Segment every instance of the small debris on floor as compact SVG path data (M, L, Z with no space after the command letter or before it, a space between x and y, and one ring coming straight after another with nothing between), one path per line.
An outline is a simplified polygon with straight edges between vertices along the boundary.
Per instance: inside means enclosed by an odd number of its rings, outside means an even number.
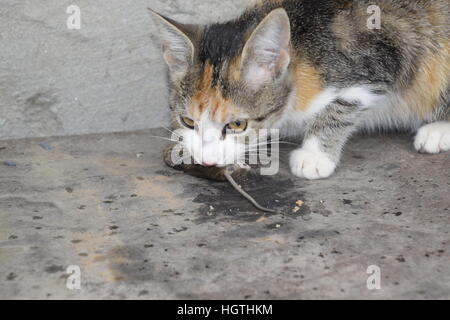
M2 163L6 166L11 167L17 167L17 163L16 163L12 161L5 161Z
M296 203L296 205L292 211L293 213L297 213L305 203L304 201L300 200L299 199Z
M302 207L305 203L304 201L300 200L299 199L296 203L296 204L298 207Z
M38 144L42 149L49 151L53 150L53 147L49 144L47 142L43 142Z
M258 223L261 223L267 220L268 219L264 216L260 217L259 219L254 222Z

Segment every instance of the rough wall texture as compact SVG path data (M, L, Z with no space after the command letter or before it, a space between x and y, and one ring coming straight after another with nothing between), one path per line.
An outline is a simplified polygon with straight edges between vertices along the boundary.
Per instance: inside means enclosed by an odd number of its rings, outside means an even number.
M1 0L0 19L0 139L125 131L156 127L167 121L167 92L165 84L165 66L162 60L155 26L146 8L151 7L182 22L194 21L202 23L214 20L224 20L232 17L248 5L249 0L166 0L95 0L46 0L42 1L26 0ZM66 22L69 16L66 12L69 5L78 5L81 10L81 30L68 30Z

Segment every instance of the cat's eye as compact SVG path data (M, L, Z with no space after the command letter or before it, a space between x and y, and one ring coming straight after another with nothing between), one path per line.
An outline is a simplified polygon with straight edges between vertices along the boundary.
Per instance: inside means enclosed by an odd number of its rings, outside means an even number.
M239 121L235 121L228 124L226 127L227 130L232 132L235 133L241 133L247 130L248 125L248 121L240 120Z
M190 129L194 129L195 127L195 121L187 117L182 117L180 118L183 125Z

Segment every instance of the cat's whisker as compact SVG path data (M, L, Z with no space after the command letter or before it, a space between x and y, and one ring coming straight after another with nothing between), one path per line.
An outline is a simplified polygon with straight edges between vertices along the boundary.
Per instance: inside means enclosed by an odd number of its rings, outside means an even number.
M177 143L175 142L179 142L178 140L174 140L169 138L157 136L150 136L150 138L155 138L167 141L173 142Z
M263 149L257 148L255 149L248 149L244 151L247 152L253 152L260 153L264 151ZM289 153L292 151L284 150L271 150L271 153ZM267 152L270 150L264 150Z
M252 151L250 152L246 152L245 155L249 155L256 156L265 155L260 152ZM264 156L271 157L277 157L274 154L270 155L271 154L268 154ZM285 155L290 153L286 152L281 152L279 153Z
M179 138L181 138L181 136L175 132L164 126L161 127L174 135Z
M301 145L296 143L285 141L275 141L267 143L270 145L271 144L277 144L288 145L301 146Z
M301 147L301 144L291 142L283 141L279 141L275 143L286 145L290 145L294 146Z
M265 157L270 158L277 158L280 156L272 155L265 155ZM262 155L258 153L253 153L255 154L246 154L249 156L258 156L258 157ZM286 153L284 153L279 155L283 156L287 156L290 154Z
M263 146L267 145L268 146L277 144L280 145L290 145L300 147L302 146L299 144L294 143L290 142L282 141L274 141L272 142L263 143L257 144L250 144L247 146Z

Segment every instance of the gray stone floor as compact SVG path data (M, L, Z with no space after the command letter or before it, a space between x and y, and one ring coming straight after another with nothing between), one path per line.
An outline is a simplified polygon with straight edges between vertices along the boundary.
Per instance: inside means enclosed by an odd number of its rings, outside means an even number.
M165 167L160 156L165 143L150 137L163 131L146 131L135 133L8 141L0 142L0 298L67 299L305 299L450 298L450 167L449 154L430 156L413 153L410 136L379 136L355 138L349 145L339 171L332 179L311 182L295 179L285 169L276 177L250 177L240 182L257 198L266 205L283 209L286 215L262 216L225 184L210 182L188 176ZM71 264L81 268L81 290L70 291L66 286L66 270ZM372 265L381 267L381 291L367 290L367 268ZM306 203L298 213L291 212L298 199Z

